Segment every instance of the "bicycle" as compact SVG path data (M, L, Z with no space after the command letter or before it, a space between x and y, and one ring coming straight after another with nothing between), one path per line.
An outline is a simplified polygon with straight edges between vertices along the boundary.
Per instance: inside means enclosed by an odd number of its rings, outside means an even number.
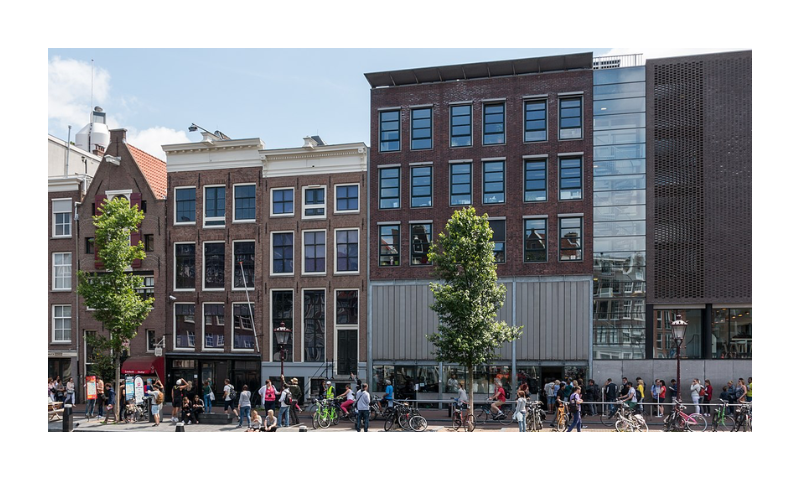
M427 429L427 420L415 409L410 408L408 403L404 402L395 405L391 416L387 418L384 424L384 430L388 431L394 428L395 424L405 431L415 431L419 432Z
M567 404L557 399L557 409L553 420L550 425L552 426L555 431L561 432L565 432L567 429L568 420L569 416L567 410Z
M339 423L339 415L338 408L335 403L325 399L321 401L314 399L314 404L316 405L316 409L312 417L312 426L314 429L321 428L327 428L333 424L335 425Z
M492 398L487 398L486 403L481 404L480 410L475 414L475 421L485 424L490 421L496 421L504 425L508 425L512 422L512 418L511 406L507 404L500 405L500 411L496 416L491 410L490 405L492 401Z
M463 427L465 432L474 432L475 424L474 414L464 414L469 409L468 404L459 402L453 399L452 430L457 431Z
M623 402L620 402L615 414L616 421L614 423L615 430L618 432L648 432L649 428L642 414L638 413L634 410L626 406Z
M743 403L740 407L736 409L734 416L734 427L732 431L739 432L737 431L752 432L752 407L750 403Z
M697 431L705 431L707 427L707 421L703 415L698 413L687 414L682 411L687 407L676 401L670 414L664 419L664 432L671 432L669 431L677 432L688 431L692 432Z
M721 400L721 406L715 409L712 419L712 432L723 431L732 431L734 427L734 419L732 415L726 414L728 401Z
M526 431L533 432L538 432L542 430L543 422L546 417L543 409L543 405L541 401L529 401L526 405Z

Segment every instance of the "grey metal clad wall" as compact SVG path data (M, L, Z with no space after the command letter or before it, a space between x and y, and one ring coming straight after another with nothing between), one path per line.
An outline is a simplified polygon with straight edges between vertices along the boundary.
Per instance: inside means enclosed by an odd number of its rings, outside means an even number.
M514 297L514 281L507 279L500 280L506 287L506 301L498 313L497 319L512 325L516 301L516 325L524 325L523 334L516 344L516 359L524 361L551 360L555 361L588 360L589 354L591 311L591 276L567 276L563 277L528 277L516 279L516 300ZM431 346L425 336L436 331L438 320L428 306L434 302L427 282L405 282L373 283L373 358L377 360L409 360L430 361L435 360ZM512 359L512 345L508 344L500 349L500 360Z

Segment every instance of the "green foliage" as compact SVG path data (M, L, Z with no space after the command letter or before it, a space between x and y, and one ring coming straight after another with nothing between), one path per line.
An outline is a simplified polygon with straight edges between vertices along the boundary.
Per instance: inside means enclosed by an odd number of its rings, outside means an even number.
M435 266L434 273L443 282L430 284L435 301L431 308L440 318L439 332L426 336L434 346L437 360L464 365L470 373L473 366L485 363L498 356L497 352L500 346L521 336L522 327L511 327L503 321L497 322L495 318L504 301L505 287L497 283L496 265L494 261L492 234L486 214L478 218L472 206L455 212L447 224L446 231L439 234L438 239L429 252L428 259Z
M91 349L94 355L86 361L91 362L91 372L87 364L87 375L94 375L101 379L110 381L111 378L114 378L115 372L114 358L109 353L111 348L109 339L98 335L87 335L86 339L86 343Z
M95 247L106 271L99 273L78 271L78 293L82 296L87 307L94 309L94 317L111 333L108 346L116 352L121 352L123 342L132 339L151 309L153 298L144 299L135 291L144 283L142 278L127 271L133 261L145 257L144 248L141 242L134 246L130 246L130 234L138 228L145 216L137 206L131 206L128 200L123 197L118 197L111 201L106 200L99 208L101 213L93 218L95 229Z

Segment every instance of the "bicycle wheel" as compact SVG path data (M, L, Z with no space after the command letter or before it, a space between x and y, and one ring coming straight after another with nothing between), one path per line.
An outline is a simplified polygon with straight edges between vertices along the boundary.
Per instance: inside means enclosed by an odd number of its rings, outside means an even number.
M378 412L376 408L372 407L370 407L370 412L369 417L370 421L374 421L376 420L378 416Z
M332 407L331 410L331 414L332 424L334 425L338 425L340 420L340 416L339 414L338 407Z
M636 423L634 427L636 432L645 432L643 433L649 432L649 428L647 424L645 423L647 422L643 423L636 422Z
M319 418L320 414L319 410L316 410L312 415L312 429L316 429L320 428Z
M467 417L466 421L464 423L464 427L465 431L469 432L473 432L475 428L475 420L473 415L469 414Z
M734 421L732 415L723 415L715 414L715 415L712 421L712 431L717 432L731 432L734 426Z
M454 411L452 421L452 428L454 431L458 431L458 429L462 427L461 414L459 413L455 413Z
M526 422L525 429L526 427L526 432L530 432L534 431L535 425L535 415L537 414L529 412L526 416Z
M487 424L486 423L488 418L487 414L485 410L481 409L474 415L475 423Z
M406 431L411 431L410 421L411 415L407 412L402 412L398 418L398 423L401 428Z
M542 417L538 414L534 414L533 429L533 431L538 432L542 431L543 427Z
M694 413L689 415L690 420L686 421L685 425L687 430L693 432L701 432L706 430L707 426L707 421L703 415L698 413Z
M410 418L409 423L412 430L416 432L421 432L427 429L427 421L424 417L417 415Z
M500 423L504 425L508 425L512 423L513 419L512 420L513 415L511 405L504 405L499 409L504 415L499 420Z
M567 415L565 414L563 415L562 415L557 418L556 427L557 431L561 432L565 432L567 429Z
M388 431L392 429L395 423L395 421L394 417L390 417L385 420L384 425L384 431Z
M321 414L318 420L321 428L327 428L331 425L332 421L332 419L330 415L330 413L327 409L323 409Z
M630 424L627 420L620 418L615 423L615 430L618 432L628 432L633 431L633 430Z
M604 408L604 411L600 415L600 419L601 423L605 426L615 426L616 420L614 415L609 408Z

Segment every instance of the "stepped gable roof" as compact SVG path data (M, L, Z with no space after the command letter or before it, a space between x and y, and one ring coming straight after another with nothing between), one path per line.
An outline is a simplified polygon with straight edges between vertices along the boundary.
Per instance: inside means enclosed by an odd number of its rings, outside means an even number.
M128 143L126 145L143 174L157 199L166 199L167 195L167 179L166 162L143 151Z

